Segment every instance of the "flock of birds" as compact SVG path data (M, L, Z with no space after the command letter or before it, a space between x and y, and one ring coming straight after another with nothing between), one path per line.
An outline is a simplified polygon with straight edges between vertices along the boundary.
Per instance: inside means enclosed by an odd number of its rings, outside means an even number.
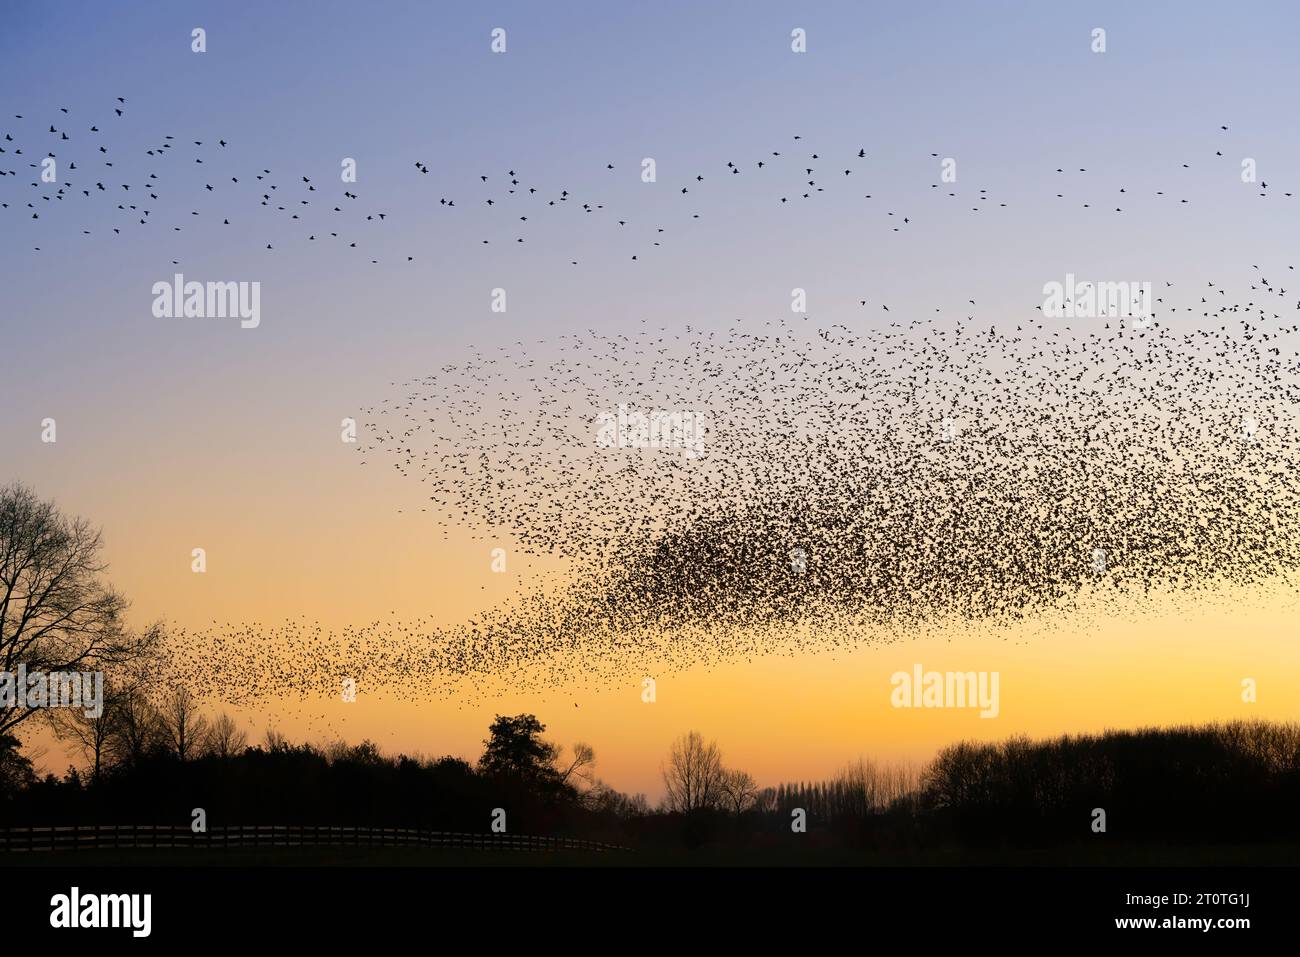
M645 327L636 335L589 333L479 354L400 387L366 412L360 462L394 469L411 482L413 513L444 529L470 529L513 552L564 556L563 570L541 574L528 590L458 626L382 620L340 632L319 623L202 629L179 635L186 678L220 694L233 668L242 694L329 693L342 674L412 699L476 689L571 686L765 654L805 655L953 627L996 635L1005 624L1073 610L1127 609L1155 594L1186 595L1292 575L1300 562L1297 419L1300 397L1300 324L1284 285L1261 274L1238 296L1216 282L1202 290L1165 285L1150 324L1097 320L1092 327L1042 319L1002 327L941 315L864 331L800 318L709 332ZM670 413L699 432L662 431L660 443L600 441L600 427L621 404L625 415ZM291 669L247 674L264 642L290 648ZM1180 332L1174 315L1200 320Z
M10 115L0 135L0 213L8 231L24 230L38 253L70 228L82 236L130 237L137 230L161 228L179 234L206 226L233 230L270 252L292 245L334 244L377 265L386 260L387 242L376 232L393 214L361 202L357 184L343 181L338 172L273 172L269 165L233 160L226 137L195 139L153 130L131 148L106 146L106 131L126 120L126 98L117 96L110 108L90 119L75 117L71 108L59 107L52 116ZM630 174L639 182L640 167L628 171L609 161L582 193L532 182L518 168L484 172L438 200L438 209L448 214L447 226L483 245L539 241L548 255L556 247L547 234L537 232L565 209L628 237L626 255L637 262L665 243L670 230L707 215L703 199L722 182L759 176L769 202L786 206L831 197L838 203L867 202L867 219L894 233L916 228L920 196L888 202L873 184L873 158L866 148L827 150L809 145L802 135L794 135L788 145L738 163L730 159L684 177L681 183L661 184L654 218L635 221L632 212L615 212L602 196ZM1078 182L1089 170L1056 168L1064 184L1054 197L1079 202L1082 208L1122 214L1131 194L1127 185ZM928 185L972 213L1009 206L984 188L962 192L942 178L939 152L921 158L939 181ZM1154 189L1156 200L1188 205L1188 183L1180 189ZM429 162L414 158L406 168L416 182L432 174ZM1219 142L1212 155L1235 177L1235 161ZM57 175L48 183L41 173L45 159L55 160ZM390 258L413 264L419 250L405 249ZM1258 195L1279 195L1261 180ZM1189 170L1192 164L1181 161L1173 172ZM464 215L475 206L486 215ZM274 217L253 216L260 207Z
M924 319L888 315L884 328L858 330L796 318L721 331L644 326L634 335L589 332L482 352L404 385L365 412L359 462L394 469L411 482L413 515L519 553L558 556L565 562L507 601L459 625L389 620L343 630L308 621L173 630L171 671L198 692L236 700L338 693L341 675L413 700L472 687L549 687L773 653L796 655L951 626L985 630L1052 612L1289 577L1300 559L1296 429L1300 331L1290 265L1282 278L1257 269L1244 286L1161 284L1151 322L1026 319L991 325L963 311ZM334 242L380 263L367 229L394 218L361 202L355 186L302 172L273 174L267 164L232 169L228 140L155 134L134 151L103 143L105 127L126 118L122 97L100 119L15 117L0 133L0 211L7 233L55 238L70 219L82 235L121 237L152 228L183 232L199 221L251 237L258 205L285 227L254 241L272 252L286 244ZM542 187L514 169L486 173L437 203L450 216L480 207L454 225L473 244L524 243L548 215L565 208L609 230L639 231L634 261L665 241L672 217L700 218L699 199L722 180L764 176L774 204L863 198L892 232L915 228L916 217L873 191L867 148L832 156L795 136L786 148L697 172L667 190L656 221L633 222L599 198L605 187ZM599 424L624 413L669 417L668 442L602 442ZM1123 215L1128 187L1091 184L1083 206ZM1009 205L983 188L970 194L931 183L973 213ZM47 157L61 170L53 184L39 176ZM430 176L430 164L415 158L410 177ZM1185 205L1177 191L1156 190L1156 197ZM693 431L684 443L672 438L685 422ZM611 161L598 175L625 175ZM207 199L183 201L191 186Z
M132 150L106 146L108 125L125 117L126 98L117 97L112 114L78 122L68 108L59 107L58 116L38 120L15 113L0 142L0 187L10 180L21 194L0 200L0 213L8 212L14 220L8 229L24 227L37 238L50 235L41 220L73 221L81 236L95 236L97 223L103 235L130 238L135 231L160 227L179 234L204 220L251 236L255 221L244 213L259 206L275 212L285 223L298 227L304 242L335 241L355 250L363 240L360 223L381 224L389 217L385 211L357 209L358 194L346 188L331 188L332 199L325 198L326 187L305 174L277 175L268 168L231 169L225 155L230 144L225 138L185 141L170 133L154 133ZM177 164L204 168L197 179L177 168ZM265 241L265 250L274 250L280 241L279 233ZM47 160L53 160L54 179L43 177ZM195 195L179 195L187 185ZM308 219L320 224L318 228L307 228ZM174 190L168 188L173 180L183 185Z

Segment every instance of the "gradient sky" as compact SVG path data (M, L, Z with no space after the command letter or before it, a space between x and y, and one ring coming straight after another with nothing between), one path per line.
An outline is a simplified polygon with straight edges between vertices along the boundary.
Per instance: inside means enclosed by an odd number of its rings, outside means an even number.
M49 215L34 227L14 209L0 210L2 481L21 480L104 527L113 581L133 599L136 621L320 620L332 626L427 616L452 623L528 584L528 574L490 575L486 544L398 514L411 495L396 476L361 469L338 437L339 420L477 346L493 347L587 330L630 331L640 322L707 329L788 315L791 287L806 287L813 320L862 328L880 315L857 308L863 297L919 314L976 300L989 323L1031 316L1044 283L1073 274L1139 280L1248 282L1251 263L1279 269L1296 256L1295 212L1237 181L1238 157L1256 157L1262 178L1288 190L1300 183L1300 135L1290 117L1300 69L1293 45L1300 12L1290 5L941 3L377 4L71 3L50 7L14 0L0 14L0 134L15 114L50 123L68 106L71 130L98 121L114 154L171 132L181 141L228 139L225 165L336 185L341 158L356 157L364 205L390 214L354 251L308 243L242 197L236 229L221 230L211 216L236 204L201 190L207 171L175 164L153 225L110 240L105 216L83 237L70 216ZM1158 609L1139 621L1059 622L994 643L959 635L946 642L694 670L660 683L658 703L641 705L638 674L600 694L506 695L490 703L316 703L310 724L295 702L268 702L246 717L257 737L270 719L292 737L336 733L395 749L474 756L493 713L535 710L559 740L589 739L610 784L658 795L658 765L672 737L695 726L766 784L825 775L860 754L920 762L949 740L1245 716L1291 718L1300 688L1288 591L1198 608ZM516 248L481 203L477 177L513 169L548 189L565 188L666 228L662 249L633 264L633 245L566 209ZM780 207L761 186L724 182L725 165L792 148L792 135L829 154L867 149L873 205L832 201ZM1002 671L1002 718L890 709L887 675L912 666ZM262 325L154 319L150 287L179 269L190 278L261 281ZM1056 198L1059 166L1127 187L1124 217ZM929 189L939 173L932 153L957 158L962 195L984 188L1009 208L975 213ZM700 169L717 174L689 206L674 194ZM1238 700L1241 677L1270 679L1253 709ZM0 180L0 198L30 200L27 178ZM914 218L917 229L892 234L884 209ZM207 548L209 573L190 574L190 549ZM508 30L509 53L489 53L491 28ZM660 183L638 181L643 156L657 159ZM509 312L488 311L493 287L509 290ZM790 53L791 28L807 30L809 53ZM44 417L58 420L58 444L39 442ZM194 26L207 29L208 53L189 51ZM1089 51L1092 28L1107 29L1108 52ZM1196 198L1189 207L1154 198L1155 189ZM117 95L127 98L126 116L104 123Z

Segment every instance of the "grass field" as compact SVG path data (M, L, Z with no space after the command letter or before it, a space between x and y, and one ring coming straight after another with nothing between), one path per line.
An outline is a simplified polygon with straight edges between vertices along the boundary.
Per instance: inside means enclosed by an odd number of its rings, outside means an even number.
M11 853L0 855L0 867L240 866L339 867L626 867L740 866L744 867L841 866L1294 866L1300 863L1300 843L1179 847L1155 845L1121 845L1092 842L1071 847L1044 849L949 849L887 854L828 848L786 849L709 848L698 850L657 850L599 854L591 851L507 852L490 850L362 847L302 847L209 849L179 848Z

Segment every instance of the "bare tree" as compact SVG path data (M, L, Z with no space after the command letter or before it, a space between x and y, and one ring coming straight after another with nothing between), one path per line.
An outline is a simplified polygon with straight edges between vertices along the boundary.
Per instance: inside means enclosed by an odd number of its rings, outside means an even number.
M159 742L160 730L157 710L142 689L137 686L125 689L120 694L115 706L116 717L112 727L111 753L116 764L134 765L154 751Z
M46 671L100 670L136 659L156 649L162 632L158 625L139 635L128 629L122 619L129 603L99 577L106 568L101 556L101 534L82 519L70 519L61 514L52 502L42 502L28 486L16 484L0 489L0 670L12 672L22 663L29 672ZM23 701L0 711L0 734L36 712Z
M843 769L831 782L837 794L836 814L859 818L884 812L896 802L914 794L917 788L917 774L910 764L879 766L860 757L856 762Z
M640 793L630 796L617 791L606 783L596 779L582 797L583 803L588 809L597 813L610 814L624 819L647 816L651 813L646 796Z
M754 797L753 808L761 814L770 814L775 812L779 809L777 791L775 788L769 786L757 792Z
M199 754L208 732L208 721L200 715L198 701L185 686L177 686L163 704L160 711L161 725L165 743L172 754L182 761L191 759Z
M119 720L118 707L123 693L111 684L105 683L103 690L102 707L97 715L87 715L83 708L65 708L51 709L48 713L50 724L59 738L70 738L76 745L86 762L91 782L98 783L107 769L112 765L114 756L114 738Z
M668 764L662 771L667 794L666 801L669 810L687 812L718 807L722 799L722 782L724 771L720 752L715 742L706 743L698 732L691 731L674 741L671 747Z
M737 770L723 770L719 784L722 799L728 809L738 816L755 806L758 793L757 783L748 772Z
M576 742L572 748L573 755L569 764L563 769L557 768L559 779L562 784L568 783L571 777L588 782L591 780L591 772L595 762L595 753L593 747L583 742Z
M224 759L236 756L243 752L247 743L247 736L227 713L223 713L211 726L206 743L206 750L217 757Z

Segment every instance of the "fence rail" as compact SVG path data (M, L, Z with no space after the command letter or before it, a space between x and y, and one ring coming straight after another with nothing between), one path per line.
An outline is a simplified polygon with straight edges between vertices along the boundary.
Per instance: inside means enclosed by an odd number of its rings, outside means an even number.
M176 825L97 825L0 828L0 852L29 852L107 849L295 847L409 847L523 851L582 850L600 852L624 852L632 849L622 846L575 838L509 834L436 831L416 828L384 828L357 826L299 825L217 825L195 834L189 825Z

